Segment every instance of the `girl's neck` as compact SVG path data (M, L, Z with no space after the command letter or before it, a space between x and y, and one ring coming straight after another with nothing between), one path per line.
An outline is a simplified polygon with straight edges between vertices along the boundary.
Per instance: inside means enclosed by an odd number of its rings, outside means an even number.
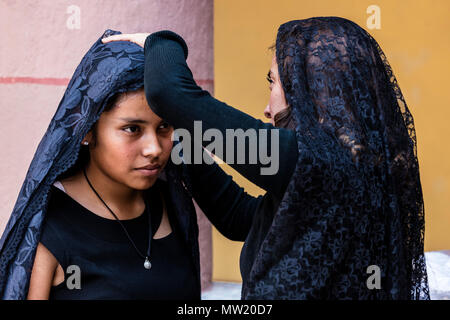
M144 211L145 207L141 190L136 190L118 182L107 176L99 170L88 165L86 169L86 174L91 184L101 198L121 221L138 217ZM108 219L116 219L105 206L89 185L84 174L82 169L77 174L67 179L61 181L66 191L70 196L94 213Z

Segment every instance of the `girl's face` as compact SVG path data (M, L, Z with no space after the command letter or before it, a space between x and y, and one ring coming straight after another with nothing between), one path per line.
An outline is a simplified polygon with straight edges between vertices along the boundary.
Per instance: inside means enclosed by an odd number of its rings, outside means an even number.
M272 60L272 64L269 72L267 76L267 80L269 81L270 95L269 103L268 104L264 111L264 115L268 118L273 125L275 125L274 120L274 116L279 112L287 108L287 104L282 86L279 75L278 69L278 65L276 59L276 55L274 55Z
M95 145L91 147L92 141L92 131L88 134L84 140L88 141L90 146L90 165L113 181L127 186L133 189L144 190L152 186L169 159L173 144L171 137L173 131L173 127L156 115L150 108L146 100L145 93L142 89L134 92L129 92L109 111L102 113L97 123ZM142 168L148 166L147 170Z

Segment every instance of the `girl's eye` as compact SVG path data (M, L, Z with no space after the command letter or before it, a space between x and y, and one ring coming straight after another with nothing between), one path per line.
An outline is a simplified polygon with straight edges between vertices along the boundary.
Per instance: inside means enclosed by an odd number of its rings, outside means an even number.
M166 122L162 123L159 127L159 129L166 129L170 128L170 124Z
M135 133L139 128L136 126L130 126L123 129L123 130L129 133Z

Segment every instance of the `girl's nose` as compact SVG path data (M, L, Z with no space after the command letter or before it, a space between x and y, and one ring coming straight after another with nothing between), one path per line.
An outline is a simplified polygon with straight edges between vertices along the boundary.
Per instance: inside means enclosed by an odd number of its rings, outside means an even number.
M144 145L143 154L146 157L157 158L160 156L162 152L162 148L156 135L151 135L146 140Z
M268 104L265 109L264 112L265 117L269 119L271 119L271 115L270 108L269 104Z

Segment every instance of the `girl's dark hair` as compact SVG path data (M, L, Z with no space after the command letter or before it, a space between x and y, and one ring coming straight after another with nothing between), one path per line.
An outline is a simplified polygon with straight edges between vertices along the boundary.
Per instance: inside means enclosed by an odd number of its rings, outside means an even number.
M108 112L112 110L126 94L126 92L118 92L113 95L108 101L104 108L103 112ZM93 125L91 129L92 133L92 139L91 144L96 147L97 139L97 129L98 121L93 124Z
M62 180L74 175L86 166L89 162L90 158L89 147L87 146L81 146L78 157L74 165L64 172L58 176L56 180ZM104 108L103 112L107 112L112 110L117 104L125 93L119 92L111 97L108 101ZM97 130L97 122L95 122L91 129L92 133L92 145L96 146Z

